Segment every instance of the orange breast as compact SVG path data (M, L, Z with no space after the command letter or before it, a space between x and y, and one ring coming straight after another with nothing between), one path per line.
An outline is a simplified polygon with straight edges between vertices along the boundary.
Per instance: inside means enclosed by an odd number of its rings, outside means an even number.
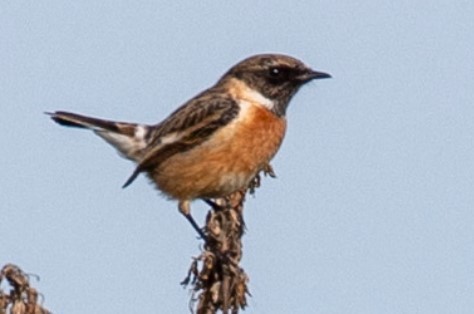
M278 150L284 137L286 126L286 120L277 116L265 108L254 104L246 103L236 120L215 133L208 141L199 146L181 154L177 154L162 163L159 168L154 171L150 175L159 189L169 196L176 199L212 198L225 196L248 185L251 179L271 160Z

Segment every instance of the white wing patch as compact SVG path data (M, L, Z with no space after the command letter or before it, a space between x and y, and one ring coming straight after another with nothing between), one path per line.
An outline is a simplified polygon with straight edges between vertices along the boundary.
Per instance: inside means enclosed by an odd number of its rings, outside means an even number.
M137 125L135 129L135 131L134 138L138 141L143 145L143 147L147 144L145 139L148 129L149 128L143 125Z
M160 138L160 143L163 144L167 144L175 142L181 139L183 134L181 134L177 132L173 132L173 133L168 134Z

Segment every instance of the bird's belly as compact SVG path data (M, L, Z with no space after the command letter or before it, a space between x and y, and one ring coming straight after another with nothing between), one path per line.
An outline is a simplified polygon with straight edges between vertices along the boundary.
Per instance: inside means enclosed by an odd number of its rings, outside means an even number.
M178 199L213 198L222 197L246 187L255 176L274 156L281 144L285 132L286 124L285 120L276 116L267 110L256 106L251 106L245 117L240 118L219 130L208 140L202 144L188 151L176 154L166 160L150 174L158 189L173 198Z

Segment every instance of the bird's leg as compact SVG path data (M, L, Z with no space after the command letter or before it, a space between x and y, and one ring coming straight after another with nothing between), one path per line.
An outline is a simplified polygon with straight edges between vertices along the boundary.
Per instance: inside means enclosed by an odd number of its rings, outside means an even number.
M207 237L204 233L203 231L196 222L192 216L190 212L190 202L188 201L180 201L178 205L179 210L185 217L203 240L207 243Z
M188 214L183 216L185 216L185 217L190 223L199 235L204 241L205 242L207 242L207 237L191 215L192 214Z
M217 211L221 211L224 207L220 205L214 201L213 201L210 199L204 198L203 201L211 207L212 207L213 210Z

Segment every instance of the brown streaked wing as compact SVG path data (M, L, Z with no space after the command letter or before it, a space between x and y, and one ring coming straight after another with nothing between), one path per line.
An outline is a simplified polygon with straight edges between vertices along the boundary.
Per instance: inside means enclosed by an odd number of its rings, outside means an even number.
M133 173L122 187L126 187L131 184L140 173L159 166L162 162L175 154L186 151L204 142L218 129L232 121L238 115L239 109L239 105L227 95L216 93L196 98L179 108L174 112L165 120L156 126L151 139L150 144L144 153L144 157L138 165ZM176 132L176 140L169 143L161 143L161 139L165 136Z

